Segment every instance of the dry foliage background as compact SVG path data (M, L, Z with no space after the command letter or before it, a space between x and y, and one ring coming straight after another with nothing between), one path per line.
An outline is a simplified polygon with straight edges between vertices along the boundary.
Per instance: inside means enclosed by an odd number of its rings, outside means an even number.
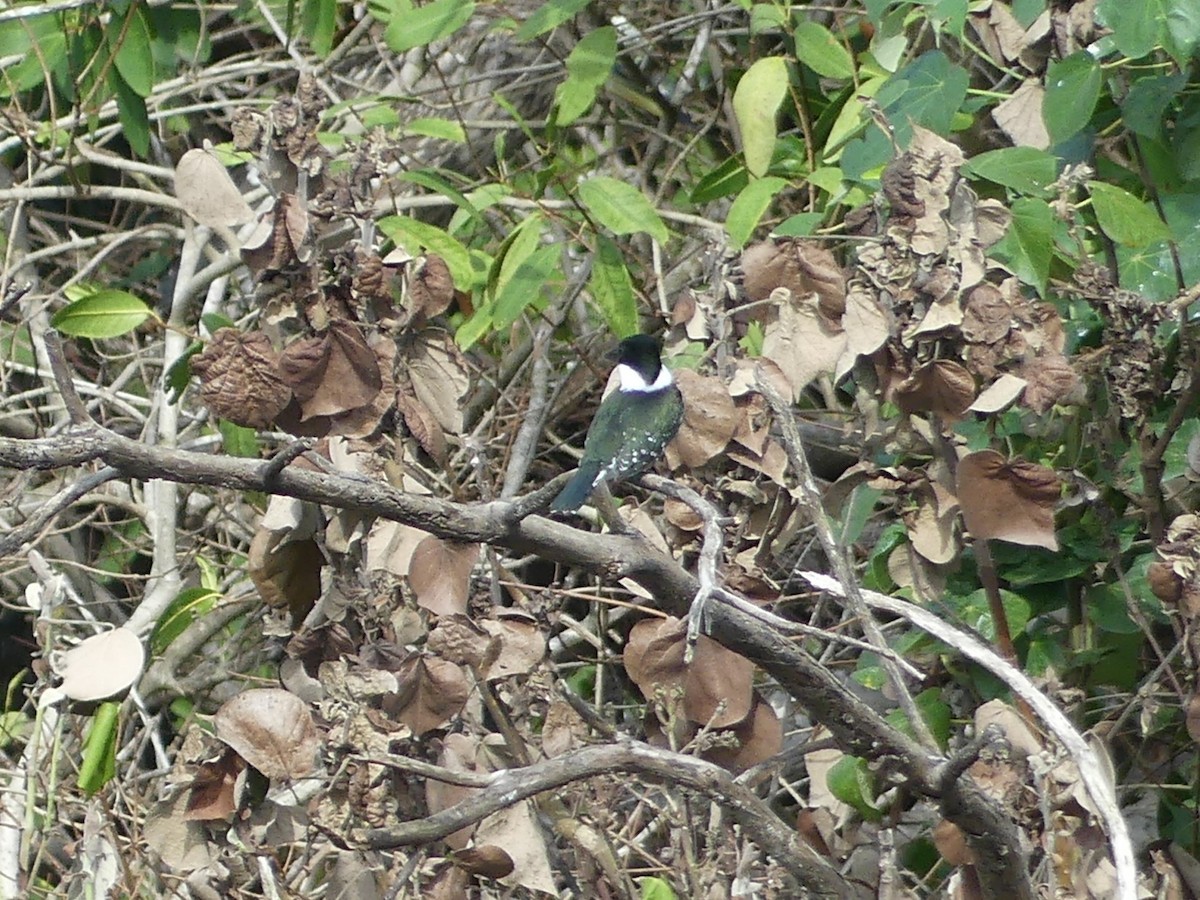
M127 1L13 4L0 11L0 379L0 418L4 792L0 796L0 897L734 897L1186 897L1200 894L1196 666L1200 363L1193 320L1200 212L1195 65L1200 13L1189 0L780 4L305 0L214 5ZM688 411L658 475L621 490L620 527L541 515L581 447L617 336L661 332Z

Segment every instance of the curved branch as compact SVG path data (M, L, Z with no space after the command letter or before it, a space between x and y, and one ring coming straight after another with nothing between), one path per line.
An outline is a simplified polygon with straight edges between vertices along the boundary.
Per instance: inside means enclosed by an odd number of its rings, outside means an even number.
M420 820L405 822L392 828L370 831L366 844L372 849L389 849L435 841L520 801L583 779L621 771L662 778L699 792L728 810L750 839L788 871L798 883L818 897L854 898L863 896L806 843L795 830L785 825L757 795L733 779L721 766L690 756L662 750L637 742L623 741L613 744L585 747L525 767L501 770L486 779L486 788L450 807ZM407 767L403 757L374 760L402 769ZM424 777L439 777L425 765L417 767Z

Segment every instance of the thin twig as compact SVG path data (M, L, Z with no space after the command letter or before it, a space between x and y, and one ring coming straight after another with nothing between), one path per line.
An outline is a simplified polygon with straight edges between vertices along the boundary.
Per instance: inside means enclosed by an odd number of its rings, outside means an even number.
M785 449L797 476L803 502L809 514L822 547L839 583L844 586L843 594L852 613L857 617L869 642L881 651L889 646L866 604L846 554L838 542L823 507L821 495L808 464L794 415L760 367L756 372L757 388L767 400L781 428ZM901 706L918 738L926 748L935 749L937 745L909 690L898 666L888 656L881 656L881 663L891 682Z

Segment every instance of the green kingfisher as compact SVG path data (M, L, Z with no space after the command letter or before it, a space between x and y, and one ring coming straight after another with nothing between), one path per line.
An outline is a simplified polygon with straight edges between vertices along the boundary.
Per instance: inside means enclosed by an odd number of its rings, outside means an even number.
M602 481L611 484L644 472L657 460L680 427L684 413L682 397L669 370L662 362L660 341L648 335L638 334L621 340L616 353L619 384L602 402L589 428L580 465L574 476L551 503L551 511L568 512L578 510Z

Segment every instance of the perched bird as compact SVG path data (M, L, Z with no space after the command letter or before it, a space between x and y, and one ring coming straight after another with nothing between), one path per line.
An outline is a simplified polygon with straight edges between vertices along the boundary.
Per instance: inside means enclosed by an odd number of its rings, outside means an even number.
M652 465L678 430L683 417L683 400L671 374L661 361L659 340L641 333L622 340L617 349L618 388L604 399L589 428L579 469L551 504L551 510L559 512L576 511L602 481L611 484L643 472Z

